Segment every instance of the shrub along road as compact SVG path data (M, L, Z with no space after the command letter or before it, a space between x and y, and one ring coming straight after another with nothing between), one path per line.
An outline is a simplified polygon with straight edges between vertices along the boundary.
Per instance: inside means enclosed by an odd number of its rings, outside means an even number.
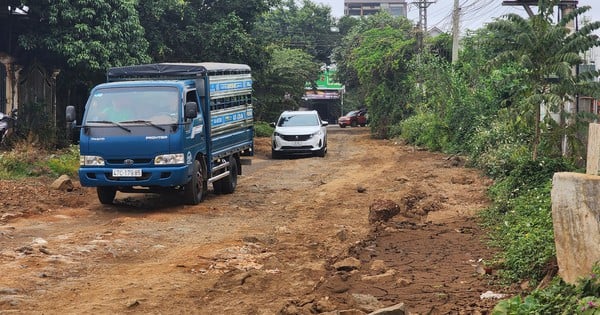
M367 128L341 128L329 126L329 152L325 158L311 157L271 160L269 139L259 137L251 165L245 165L236 192L230 195L211 194L198 206L181 205L178 196L130 195L117 194L117 203L112 206L100 205L93 189L79 187L76 182L73 191L56 191L49 188L49 180L0 181L0 196L3 202L0 219L0 313L14 311L26 313L63 314L100 313L289 314L311 314L353 309L359 314L403 303L412 314L468 314L488 312L497 301L480 297L488 291L502 293L493 284L495 270L482 270L480 261L493 259L493 250L485 246L485 236L476 223L475 214L487 205L485 191L490 182L474 170L463 168L461 161L391 141L370 139ZM375 204L398 204L399 213L387 221L369 220L370 207Z

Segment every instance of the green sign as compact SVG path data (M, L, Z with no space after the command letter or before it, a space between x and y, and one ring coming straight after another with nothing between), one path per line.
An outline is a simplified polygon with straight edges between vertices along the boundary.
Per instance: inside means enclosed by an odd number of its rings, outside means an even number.
M317 90L340 90L344 88L342 84L334 81L333 78L336 71L332 69L329 69L322 72L321 73L316 81ZM306 86L307 89L312 89L312 84L307 81Z

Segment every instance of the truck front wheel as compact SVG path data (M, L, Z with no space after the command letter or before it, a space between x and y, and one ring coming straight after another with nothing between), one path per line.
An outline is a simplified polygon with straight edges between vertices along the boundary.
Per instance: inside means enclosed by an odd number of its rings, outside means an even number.
M190 181L185 185L184 190L184 198L187 204L194 205L199 204L202 200L206 191L206 186L200 162L198 160L194 160L193 167L193 175Z
M113 204L114 199L116 195L116 189L112 187L106 187L100 186L98 187L97 188L97 193L99 200L102 204Z

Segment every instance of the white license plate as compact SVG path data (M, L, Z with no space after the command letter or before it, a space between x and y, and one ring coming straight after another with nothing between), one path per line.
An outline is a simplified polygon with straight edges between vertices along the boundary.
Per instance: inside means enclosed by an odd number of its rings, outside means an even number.
M113 169L112 171L112 175L115 177L138 177L142 176L142 170L140 169Z

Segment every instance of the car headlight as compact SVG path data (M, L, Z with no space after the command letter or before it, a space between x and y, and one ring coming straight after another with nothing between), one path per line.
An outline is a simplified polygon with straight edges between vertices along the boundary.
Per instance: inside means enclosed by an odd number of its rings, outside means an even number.
M311 137L317 136L321 136L322 135L322 131L318 130L320 131L314 132L316 133L311 134Z
M154 164L157 165L167 165L180 164L184 164L184 154L182 153L178 153L176 154L171 154L159 155L154 158Z
M98 156L92 156L82 155L84 156L80 156L80 166L103 166L105 165L105 161L102 157Z
M277 132L274 132L273 135L275 137L281 137L281 134Z

